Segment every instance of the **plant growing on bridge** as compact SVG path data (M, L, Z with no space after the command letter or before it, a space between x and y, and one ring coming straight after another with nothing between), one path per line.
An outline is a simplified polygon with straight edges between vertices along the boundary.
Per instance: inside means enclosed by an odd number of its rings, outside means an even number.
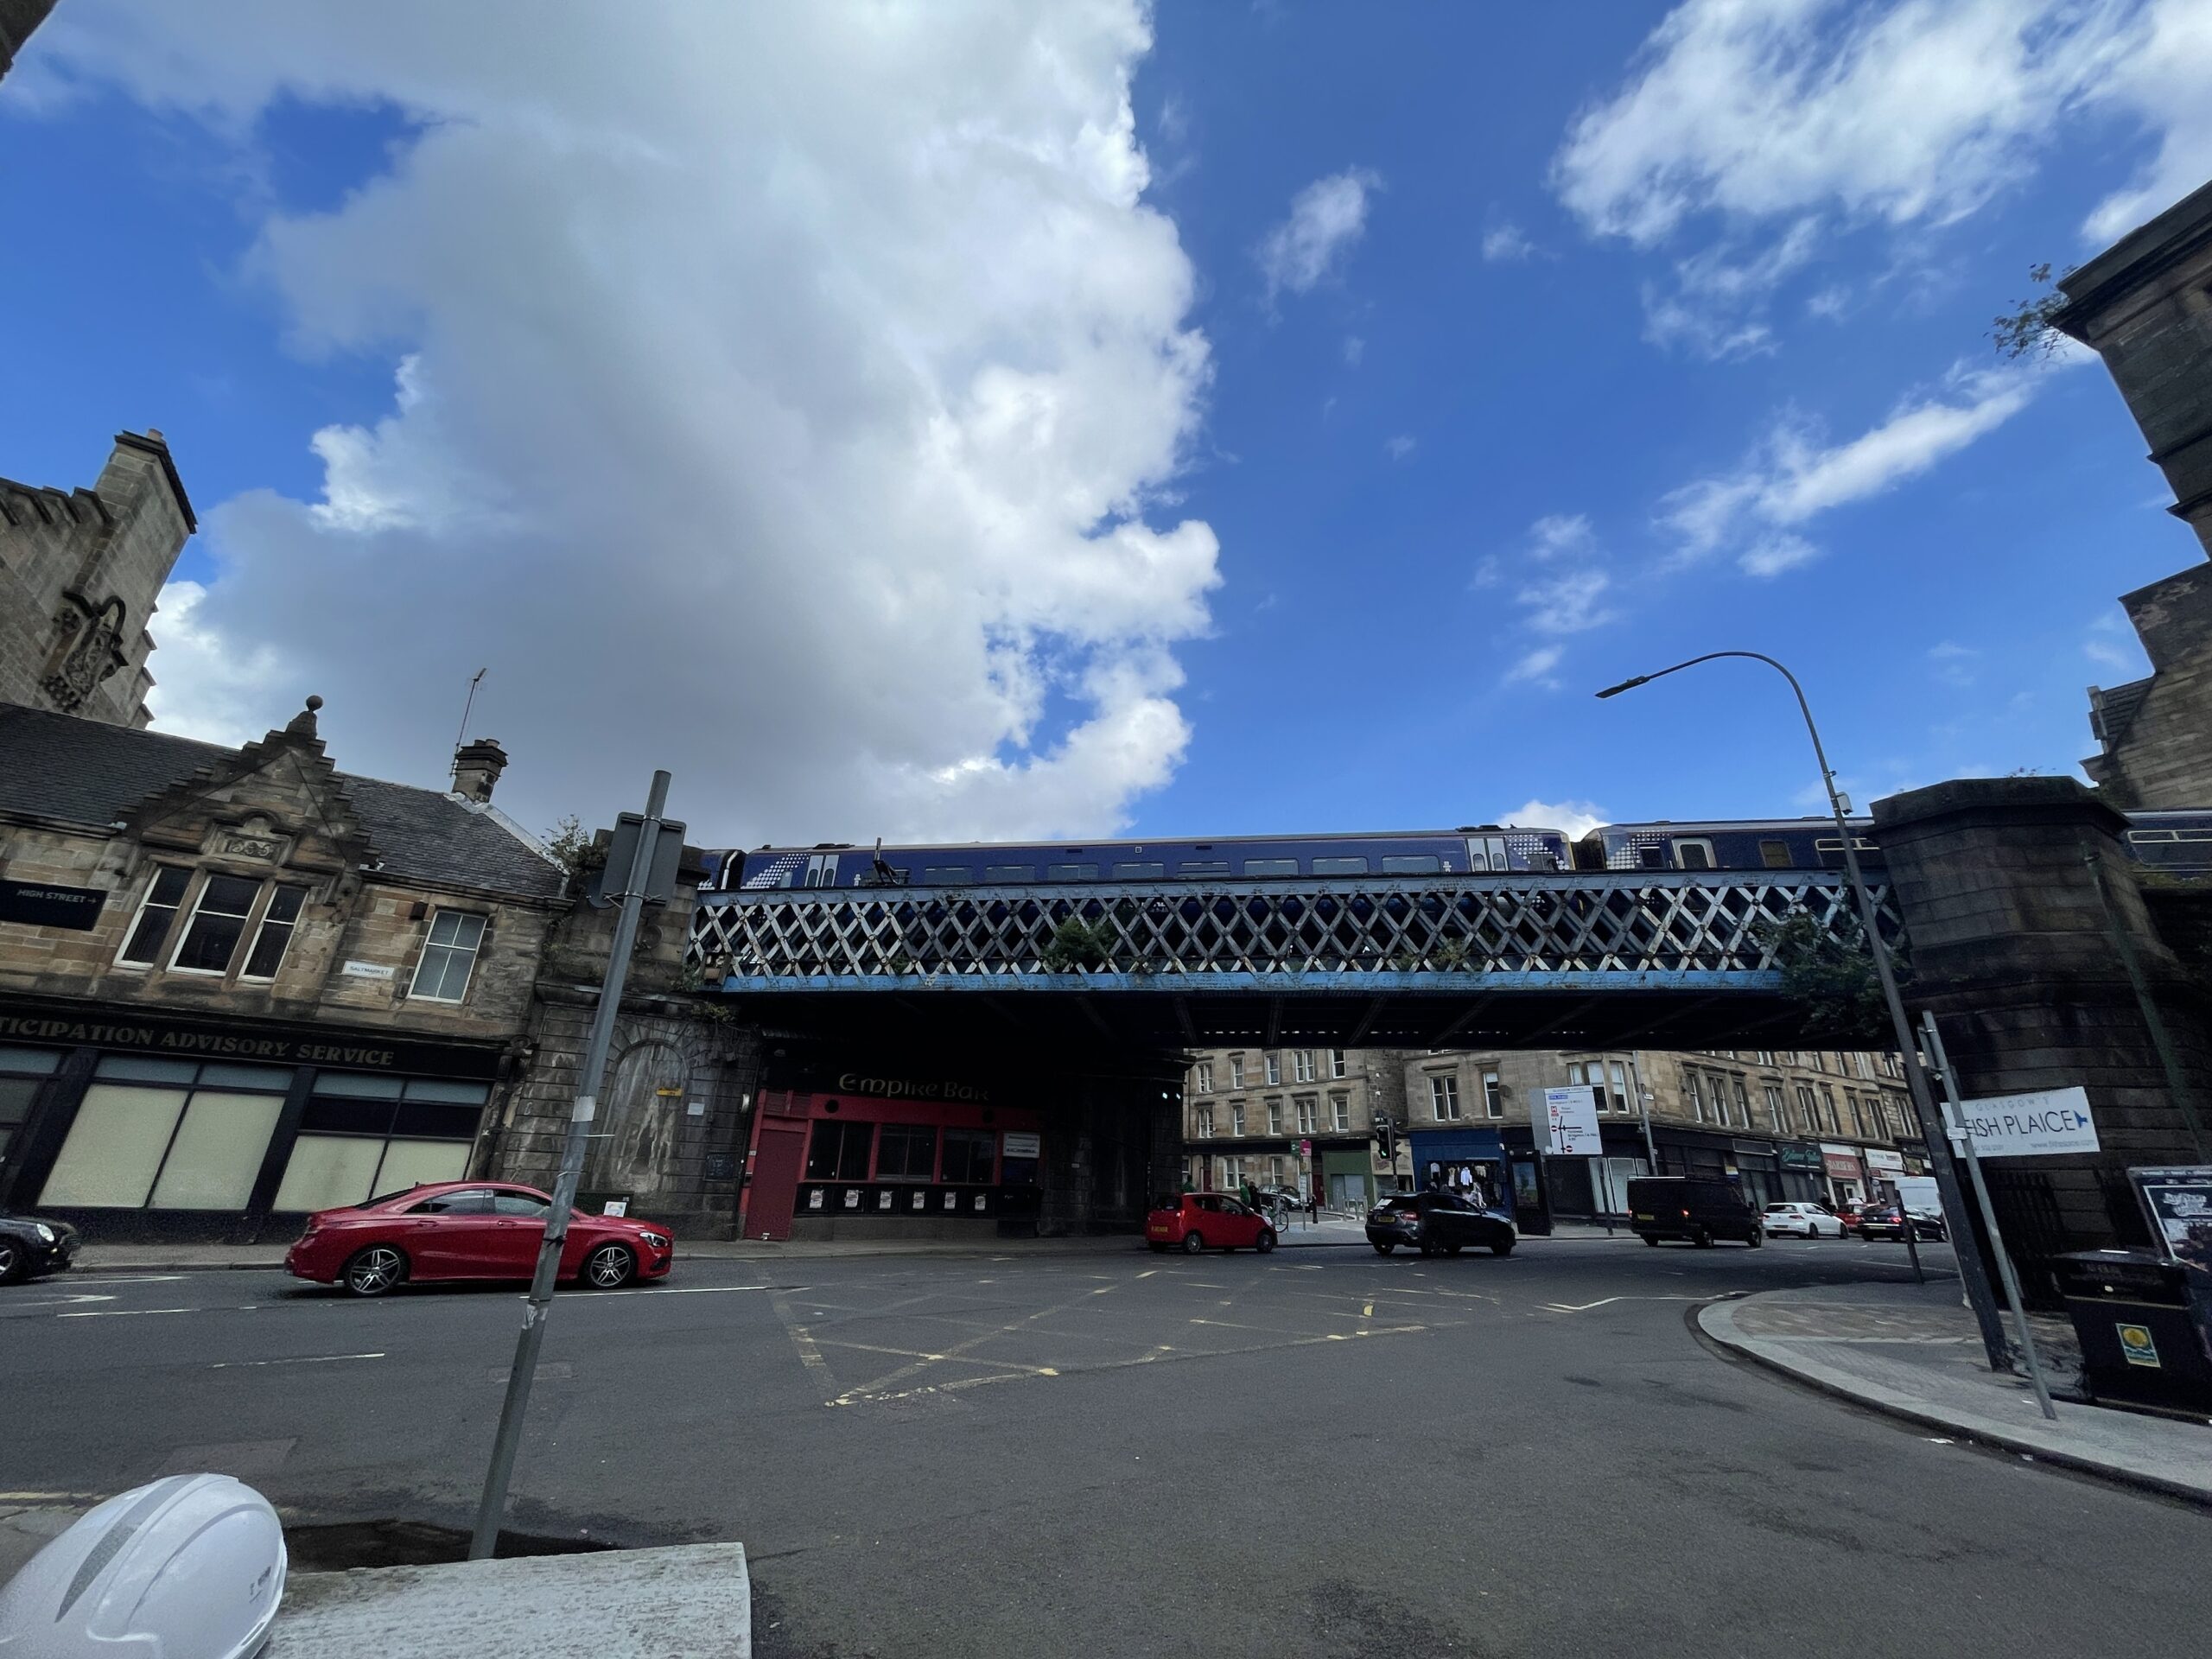
M1040 953L1041 965L1047 974L1063 974L1102 970L1111 967L1116 940L1114 931L1103 918L1090 923L1077 916L1069 916L1058 924Z
M1802 912L1761 930L1760 938L1783 976L1782 991L1803 1011L1802 1034L1808 1039L1885 1048L1894 1042L1886 1004L1863 929L1855 916L1840 918L1840 931L1826 928ZM1900 938L1891 945L1891 960L1901 989L1911 983L1912 975L1909 942Z

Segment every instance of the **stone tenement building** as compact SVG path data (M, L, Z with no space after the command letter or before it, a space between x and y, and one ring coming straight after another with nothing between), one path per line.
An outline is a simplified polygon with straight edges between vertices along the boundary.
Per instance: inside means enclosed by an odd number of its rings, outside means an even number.
M156 429L143 435L120 433L95 486L67 492L0 480L0 702L134 727L147 725L146 692L154 682L147 661L154 647L146 628L156 599L196 522L168 447Z
M0 1207L63 1215L98 1239L287 1236L303 1212L467 1172L489 1112L525 1064L541 956L550 928L568 906L566 870L485 802L504 756L480 744L453 795L339 772L325 753L312 700L289 723L238 750L35 709L0 704Z
M2208 184L2059 281L2068 300L2053 325L2097 351L2104 359L2177 498L2170 511L2188 524L2212 557L2212 184ZM2082 763L2108 803L2124 810L2212 806L2212 566L2199 564L2121 597L2153 668L2150 677L2114 688L2090 688L2091 724L2101 752Z
M1569 1215L1620 1211L1629 1176L1650 1172L1655 1152L1660 1173L1734 1176L1755 1202L1802 1198L1821 1202L1873 1196L1879 1180L1907 1167L1897 1141L1915 1139L1909 1095L1894 1055L1818 1051L1678 1052L1284 1050L1208 1050L1192 1062L1185 1085L1185 1167L1193 1185L1232 1187L1243 1180L1306 1188L1314 1168L1297 1143L1311 1140L1327 1203L1363 1203L1394 1184L1370 1142L1376 1110L1386 1111L1408 1134L1400 1173L1467 1169L1498 1192L1511 1164L1534 1150L1531 1120L1547 1087L1594 1086L1606 1160L1596 1172L1586 1160L1554 1160L1547 1169L1553 1209ZM1647 1096L1651 1141L1644 1140L1639 1097Z

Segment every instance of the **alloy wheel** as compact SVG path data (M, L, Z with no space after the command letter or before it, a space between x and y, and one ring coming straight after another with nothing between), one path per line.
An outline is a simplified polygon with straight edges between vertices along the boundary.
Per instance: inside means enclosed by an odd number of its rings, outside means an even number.
M398 1283L404 1272L404 1260L396 1249L380 1244L361 1251L347 1266L345 1275L346 1287L355 1295L367 1297L381 1295Z
M610 1243L601 1247L592 1254L586 1265L586 1275L595 1288L605 1289L619 1288L628 1281L633 1269L633 1260L626 1247Z

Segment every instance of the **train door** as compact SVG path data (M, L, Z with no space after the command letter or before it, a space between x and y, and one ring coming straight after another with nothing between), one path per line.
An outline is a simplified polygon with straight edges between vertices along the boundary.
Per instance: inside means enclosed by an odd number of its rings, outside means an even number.
M814 854L809 857L803 885L809 888L834 887L836 881L838 856L836 853Z
M1710 838L1675 838L1672 843L1676 868L1685 870L1710 870L1716 868L1713 846Z
M1511 868L1504 838L1499 836L1468 837L1466 843L1470 870L1476 873L1506 871Z

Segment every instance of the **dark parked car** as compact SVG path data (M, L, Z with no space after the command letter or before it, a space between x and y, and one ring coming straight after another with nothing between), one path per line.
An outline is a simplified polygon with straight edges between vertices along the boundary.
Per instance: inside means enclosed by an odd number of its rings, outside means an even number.
M67 1224L0 1212L0 1285L68 1269L79 1246L79 1237L76 1229Z
M1858 1225L1862 1236L1870 1239L1903 1239L1906 1215L1897 1205L1870 1205L1861 1210ZM1941 1216L1921 1211L1911 1211L1910 1221L1916 1238L1941 1241L1947 1237L1947 1228Z
M1733 1238L1756 1248L1763 1242L1764 1230L1758 1214L1735 1187L1724 1179L1694 1177L1641 1177L1630 1179L1628 1195L1631 1229L1649 1246L1665 1239L1686 1240L1700 1247L1708 1247L1718 1238Z
M1513 1226L1506 1216L1480 1207L1457 1194L1440 1191L1387 1197L1368 1213L1365 1227L1366 1235L1378 1254L1389 1255L1401 1244L1419 1249L1423 1255L1457 1255L1471 1245L1487 1249L1499 1256L1510 1255L1518 1239Z

